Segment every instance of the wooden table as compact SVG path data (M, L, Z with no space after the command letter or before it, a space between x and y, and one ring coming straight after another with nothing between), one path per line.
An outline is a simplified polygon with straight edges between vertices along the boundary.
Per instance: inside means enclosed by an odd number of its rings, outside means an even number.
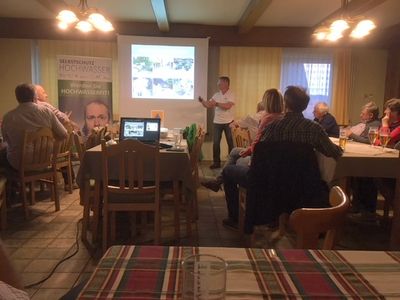
M331 299L366 299L400 298L400 252L344 251L248 249L244 248L172 247L154 246L114 246L109 249L99 263L78 299L180 299L181 283L182 278L181 263L184 258L193 254L212 254L223 258L227 263L226 299Z
M399 178L400 174L400 164L399 151L394 149L387 149L383 150L382 147L375 146L373 147L367 144L358 143L353 141L348 141L345 151L342 157L336 162L333 158L328 158L320 154L318 155L318 159L322 177L326 182L339 181L345 189L343 178L352 177L396 178L396 187L395 198L393 204L393 218L390 243L391 250L400 250L400 190L399 186L400 182ZM338 139L331 138L333 142L338 143Z

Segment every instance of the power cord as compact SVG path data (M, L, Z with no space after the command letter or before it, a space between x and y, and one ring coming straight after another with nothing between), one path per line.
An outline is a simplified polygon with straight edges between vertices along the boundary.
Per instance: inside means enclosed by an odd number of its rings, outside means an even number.
M82 220L82 218L76 223L77 227L76 234L76 239L75 244L67 251L69 252L72 248L72 247L76 246L76 248L74 252L70 255L66 257L61 260L55 265L51 271L48 276L43 279L39 281L23 287L26 289L28 289L40 284L48 280L54 273L60 264L71 258L77 254L79 250L79 224Z

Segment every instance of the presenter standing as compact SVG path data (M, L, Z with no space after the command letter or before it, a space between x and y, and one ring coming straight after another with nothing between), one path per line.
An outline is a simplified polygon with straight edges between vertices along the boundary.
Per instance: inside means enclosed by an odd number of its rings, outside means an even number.
M233 121L234 117L233 111L233 107L235 103L235 98L233 92L229 89L230 81L229 77L223 76L219 77L217 85L219 89L219 92L215 93L209 101L205 101L199 96L199 100L205 108L214 108L215 110L213 124L213 164L209 167L212 169L221 168L220 149L220 143L222 136L222 132L224 132L227 141L229 152L233 149L233 142L231 130L229 124Z

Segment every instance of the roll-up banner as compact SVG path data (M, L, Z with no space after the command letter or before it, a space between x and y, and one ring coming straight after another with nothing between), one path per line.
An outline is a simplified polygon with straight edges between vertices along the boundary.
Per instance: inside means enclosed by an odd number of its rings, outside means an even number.
M58 68L58 84L59 110L70 114L70 118L79 125L84 135L88 135L94 127L107 125L112 123L112 60L109 58L93 57L75 56L57 56Z

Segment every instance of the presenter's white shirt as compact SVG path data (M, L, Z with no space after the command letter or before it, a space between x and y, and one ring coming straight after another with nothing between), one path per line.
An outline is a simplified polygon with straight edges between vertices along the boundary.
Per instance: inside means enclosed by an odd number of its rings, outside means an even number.
M230 109L226 110L219 107L215 107L214 121L212 121L216 124L226 124L232 122L234 118L234 107L233 105ZM220 91L214 94L212 98L213 99L217 102L220 103L226 103L230 102L234 104L235 102L235 98L233 92L232 93L230 89L224 94Z

